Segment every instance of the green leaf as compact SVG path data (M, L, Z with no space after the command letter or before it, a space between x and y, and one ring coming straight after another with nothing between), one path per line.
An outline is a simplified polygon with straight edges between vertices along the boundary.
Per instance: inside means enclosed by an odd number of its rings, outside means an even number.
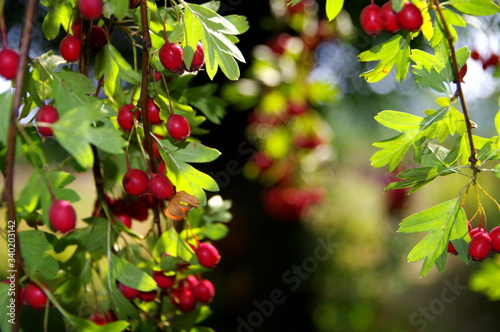
M20 250L25 263L26 269L28 275L34 275L37 271L44 277L48 279L54 279L56 276L59 269L59 264L54 258L45 252L54 249L54 248L58 241L57 237L54 235L46 232L34 230L25 231L19 232Z
M151 291L157 289L157 285L154 279L148 274L134 265L130 263L126 260L121 258L116 255L112 254L110 264L112 269L114 269L114 274L117 280L123 284L129 287L145 292Z
M153 250L153 254L155 258L159 258L167 254L172 257L176 257L180 258L185 261L193 263L196 259L194 255L193 249L183 240L177 232L173 226L168 231L164 232L155 245Z
M69 325L70 331L81 332L119 332L123 331L129 327L129 322L125 321L116 321L107 323L104 325L98 325L91 321L87 319L82 318L72 315L68 313L65 313L65 318L71 323L67 325Z
M7 146L7 137L10 120L11 109L12 107L13 96L12 91L8 90L0 95L0 144Z
M412 215L404 219L400 224L399 232L405 233L426 232L430 232L408 253L408 261L413 262L425 258L420 274L421 277L425 276L435 263L441 272L444 267L444 261L437 262L439 258L445 260L447 256L442 256L447 252L448 241L461 238L465 239L468 235L467 220L465 212L461 206L458 199L453 199Z
M121 132L117 130L113 127L89 127L89 132L87 136L89 142L97 147L103 151L113 154L122 154L126 143L125 139L122 136Z
M405 0L392 0L392 7L395 12L399 12L403 8Z
M392 69L396 64L396 77L400 83L406 76L408 71L410 50L410 42L412 34L408 34L408 38L404 38L400 35L397 35L385 42L377 45L370 49L358 55L360 61L364 62L375 61L379 61L377 65L373 69L361 74L369 83L378 82L388 75Z
M111 17L112 15L116 17L118 20L122 20L126 15L128 11L129 7L129 3L125 1L119 0L111 0L104 2L104 6L103 11L106 17Z
M72 3L68 1L50 1L46 0L41 2L41 4L49 8L48 12L45 16L43 20L42 26L42 30L45 36L49 40L53 40L58 36L61 25L65 30L69 25L69 21L73 13Z
M211 240L216 241L221 239L227 236L229 229L225 224L217 223L211 223L204 228L203 235L204 235Z
M498 280L500 280L500 264L499 255L495 255L493 259L489 259L485 261L481 264L481 268L475 271L471 276L469 283L469 285L472 291L484 293L490 301L496 301L500 300L500 289L498 286Z
M393 182L386 187L385 190L406 188L409 187L414 187L408 192L411 193L429 183L433 180L439 176L444 176L453 173L449 168L441 166L434 167L429 167L415 168L409 169L398 174L397 177L404 181Z
M163 148L171 157L177 161L180 161L192 163L205 163L210 162L218 158L221 154L218 150L208 147L198 142L175 142L175 143L168 139L163 139L165 140L160 140L159 146Z
M13 316L11 316L10 307L8 307L12 305L11 298L15 297L9 295L9 285L4 283L0 283L0 315L5 318L0 320L0 330L6 332L11 332L14 325L12 322L14 321L15 313L12 313Z
M339 14L343 7L344 0L327 0L326 5L326 13L329 20L330 21L331 21L336 18L337 15Z
M219 97L213 95L217 89L217 84L207 84L202 86L196 87L192 87L184 90L183 96L186 100L187 104L198 109L212 122L216 124L220 124L222 118L225 116L227 103Z
M456 9L460 11L465 14L478 16L485 15L493 15L500 12L500 7L492 0L450 0L445 3L448 5L452 5Z
M248 21L246 17L241 15L228 15L223 17L232 23L237 30L239 34L242 34L248 31L250 27Z
M239 68L235 59L245 63L244 57L241 52L227 36L240 34L238 30L230 21L219 15L210 9L199 5L191 4L181 1L185 8L185 13L184 20L186 41L185 54L185 63L189 63L199 40L201 40L205 51L206 67L207 73L212 80L219 66L225 75L231 80L238 80L240 73Z
M66 112L80 105L84 105L100 99L90 96L95 93L95 88L89 78L83 74L67 70L63 70L57 73L53 73L53 78L52 85L55 103L55 108L57 109L60 116Z

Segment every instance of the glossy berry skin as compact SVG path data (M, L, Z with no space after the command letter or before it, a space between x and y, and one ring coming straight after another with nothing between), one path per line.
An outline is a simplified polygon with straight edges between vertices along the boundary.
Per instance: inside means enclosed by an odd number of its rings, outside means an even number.
M56 122L59 118L57 110L52 106L48 105L44 105L39 109L37 114L36 117L36 121L39 122L49 123L51 124ZM51 136L53 135L53 131L50 127L39 125L38 127L38 131L41 135L46 136Z
M163 174L154 174L149 181L149 192L156 198L160 200L166 200L172 197L174 193L174 188L171 183L169 179Z
M384 17L383 19L381 8L375 4L372 3L364 8L361 13L360 17L360 21L362 29L369 35L377 35L381 33L384 28Z
M134 125L134 113L131 111L136 107L132 104L126 104L119 109L117 117L117 121L119 125L123 130L127 131L131 131Z
M24 289L25 302L30 306L35 309L39 310L45 308L47 303L47 297L46 295L41 288L40 288L34 283L29 283Z
M497 226L491 230L489 234L490 236L492 246L492 250L496 252L500 252L500 226Z
M469 231L469 235L471 238L472 239L476 234L480 233L484 233L487 231L483 228L481 228L477 227L477 228L472 229Z
M158 287L164 290L169 289L174 285L176 279L176 275L165 275L163 271L154 271L153 274L153 278L156 282Z
M179 140L183 140L187 139L190 135L191 131L190 129L190 125L186 118L180 115L176 114L172 114L167 121L166 127L168 132L174 139Z
M178 302L177 304L179 308L182 312L188 312L194 310L194 309L196 305L196 299L194 293L190 290L188 289L184 289L186 290L181 290L178 295Z
M384 22L384 29L390 33L394 33L400 30L400 27L396 19L396 13L393 11L392 6L390 1L388 2L387 2L381 7L382 15Z
M131 228L132 224L132 218L127 214L117 214L116 217L118 219L122 222L125 227L130 228Z
M146 302L150 302L154 300L156 298L157 292L156 290L152 290L154 291L144 292L140 292L138 296L139 299Z
M204 303L211 303L215 294L215 289L211 281L204 279L203 279L198 282L198 284L193 288L193 292L195 296L198 301Z
M101 0L79 0L78 3L79 12L81 16L88 20L98 19L101 17L103 9L103 1Z
M94 52L96 52L103 48L107 43L108 41L108 37L107 33L105 29L99 26L92 26L91 29L90 46L90 50Z
M479 232L473 236L469 245L469 254L473 260L480 261L484 260L489 254L492 249L491 239L487 232Z
M19 61L19 54L15 51L11 49L7 48L3 48L0 52L0 76L5 77L3 78L10 80L16 77Z
M195 252L197 257L200 264L201 265L208 268L212 268L216 266L219 262L220 260L220 256L218 251L212 244L208 243L200 243L199 247L197 248Z
M70 202L65 200L54 200L49 210L49 220L51 225L54 230L66 233L74 229L76 224L76 213Z
M79 59L81 46L80 43L80 39L75 36L73 36L69 35L62 39L59 48L61 55L66 61L70 62L74 62L78 60Z
M184 68L183 59L183 50L179 44L173 43L165 43L160 49L159 53L159 57L160 61L165 68L170 71L178 74L182 73Z
M458 253L456 249L453 245L451 241L448 243L447 252L453 255L458 255Z
M118 288L122 294L127 300L131 300L135 298L139 295L140 291L127 286L123 284L119 283L118 286Z
M148 119L151 124L157 124L161 123L160 113L160 109L158 105L154 102L154 100L150 98L147 103L147 113Z
M414 31L418 31L421 27L423 23L423 18L421 13L419 9L412 3L406 2L400 12L396 13L396 18L397 22L401 28L414 32Z
M191 63L189 71L194 72L199 70L204 64L205 57L204 56L204 52L203 45L199 42L198 44Z
M131 169L124 175L122 183L125 190L128 194L134 196L138 196L143 194L147 192L149 180L147 174L143 170L137 169Z

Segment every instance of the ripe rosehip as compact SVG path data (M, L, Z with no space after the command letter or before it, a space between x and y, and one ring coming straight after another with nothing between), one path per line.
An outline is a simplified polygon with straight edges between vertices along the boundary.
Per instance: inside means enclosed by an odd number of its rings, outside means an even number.
M199 42L198 44L191 63L189 70L190 72L194 72L199 70L204 64L204 52L203 45Z
M160 49L159 53L159 57L160 61L165 68L170 71L177 74L181 74L184 70L183 57L183 50L180 45L174 43L165 43Z
M149 180L147 174L143 170L137 169L131 169L124 175L122 183L125 190L128 194L134 196L138 196L144 194L148 190L148 186Z
M101 17L103 9L103 1L101 0L78 0L78 6L80 14L86 19L89 20L98 19Z
M149 98L147 104L147 113L148 119L151 124L157 124L161 123L160 113L160 109L158 105L155 103L153 99Z
M469 235L471 238L475 235L479 233L484 233L487 231L483 228L481 228L477 227L477 228L472 229L469 231Z
M76 213L70 202L65 200L54 200L49 210L49 220L51 225L54 230L66 233L74 229L76 224Z
M132 104L127 104L125 105L124 105L119 109L117 117L117 121L121 128L126 131L131 131L134 125L134 113L131 111L136 107Z
M172 197L174 193L174 189L169 179L163 174L154 174L149 181L149 192L156 198L160 200L166 200Z
M131 300L135 298L139 295L140 291L136 289L129 287L121 283L119 283L118 286L118 288L122 294L127 300Z
M396 13L396 18L397 22L401 28L414 32L419 30L423 23L423 18L421 13L419 9L413 3L409 2L405 2L404 6L400 12Z
M204 279L203 279L198 282L198 284L193 288L193 292L197 300L203 303L211 303L215 294L215 289L211 281Z
M16 77L19 62L19 54L15 51L11 49L4 47L0 52L0 75L6 79L10 80Z
M195 296L191 290L187 289L180 291L178 297L178 306L182 312L188 312L194 310L194 309L196 305L196 300Z
M375 4L372 3L364 8L361 13L360 17L360 21L362 29L369 35L377 35L381 33L384 27L384 17L383 19L381 8Z
M41 288L40 288L34 283L29 283L24 289L25 301L28 305L37 310L45 308L47 303L47 297L46 295Z
M61 41L59 48L61 55L66 61L71 62L77 61L79 59L81 46L80 43L80 39L74 36L69 35L64 38Z
M156 282L158 287L165 290L171 288L174 284L176 279L176 275L175 274L171 275L165 275L163 271L154 271L153 274L153 278Z
M176 114L172 114L168 119L166 125L168 133L175 139L180 140L184 140L189 137L191 132L190 125L186 118L180 115Z
M400 27L396 19L396 13L393 11L392 6L390 1L384 4L381 8L382 15L384 22L384 29L389 32L394 33L400 30Z
M491 230L489 234L490 236L492 246L492 250L498 252L500 252L500 226L497 226Z
M492 249L492 246L490 236L485 232L479 232L473 236L471 241L469 244L469 254L473 260L480 261L484 260L488 255Z
M56 122L59 118L57 110L52 106L48 105L44 105L39 109L37 114L36 117L36 121L42 123L49 123L51 124ZM50 127L39 125L38 127L38 131L41 135L45 136L49 136L53 135L53 131Z
M195 250L196 255L200 264L201 265L208 268L212 268L220 262L220 256L218 251L212 244L208 243L200 243L199 247Z

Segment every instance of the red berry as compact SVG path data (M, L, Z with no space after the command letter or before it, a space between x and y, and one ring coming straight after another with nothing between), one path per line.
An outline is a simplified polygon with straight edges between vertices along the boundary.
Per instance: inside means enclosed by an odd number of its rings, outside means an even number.
M69 35L64 38L61 41L59 48L61 55L65 60L69 62L73 62L78 60L80 55L80 50L81 46L80 43L80 39L74 36Z
M492 246L492 250L498 252L500 252L500 226L497 226L491 230L489 234L490 236Z
M123 224L125 226L128 228L130 228L132 224L132 220L130 216L127 214L119 214L115 215L117 219L119 219Z
M199 42L198 44L191 63L189 71L194 72L199 70L204 64L204 52L203 45Z
M74 229L76 224L76 213L70 202L65 200L54 200L49 210L49 220L51 225L54 230L66 233Z
M193 290L198 284L198 279L193 275L188 275L188 276L180 281L179 284L178 288L181 290L190 289L188 290Z
M149 192L156 198L160 200L166 200L172 197L174 193L174 189L169 179L163 174L154 174L149 181Z
M480 261L484 260L488 255L492 249L492 246L490 236L485 232L479 232L473 236L471 241L469 244L469 254L473 260Z
M253 159L254 163L259 167L261 171L264 171L270 168L273 164L273 159L267 155L264 151L258 151L254 154Z
M166 172L166 166L164 162L162 161L161 161L158 167L158 173L161 174L165 174Z
M213 285L209 280L203 279L198 282L198 283L193 289L194 294L197 300L203 303L211 303L215 294L215 289Z
M151 124L157 124L161 123L160 113L160 109L158 105L154 102L154 100L150 98L147 103L147 113L148 119Z
M47 301L47 297L46 295L41 288L40 288L34 283L29 283L24 289L25 300L28 305L35 309L42 309L46 307Z
M157 292L156 290L152 290L154 291L144 292L140 292L138 296L139 299L146 302L150 302L154 300L156 298Z
M103 9L103 1L101 0L79 0L78 2L78 6L80 14L87 20L98 19L101 17Z
M138 7L138 6L140 2L140 0L129 0L129 7L130 9L134 9L134 8Z
M136 201L132 200L127 203L126 208L126 212L130 217L139 221L144 221L148 218L149 214L148 208L149 209L148 203L146 197L141 197Z
M143 170L137 169L131 169L124 175L122 183L125 190L128 194L134 196L138 196L144 194L148 190L148 186L149 180L147 174Z
M173 43L165 43L160 49L159 53L159 57L160 61L165 68L170 71L179 74L183 72L184 65L183 62L183 50L179 44Z
M166 124L168 133L175 139L180 140L184 140L189 137L191 132L190 125L186 118L180 115L176 114L172 114L168 119Z
M36 117L36 121L42 123L49 123L51 124L56 122L59 118L57 110L52 106L48 105L44 105L39 109L37 114ZM46 126L38 125L38 131L41 135L45 136L49 136L53 135L53 131L51 128Z
M381 8L375 4L372 3L364 8L361 13L360 17L360 21L362 29L369 35L377 35L381 33L384 27L384 17L383 19Z
M409 2L405 2L404 6L400 12L396 13L396 18L397 22L401 28L411 31L418 31L423 23L423 18L421 13L419 9L413 3Z
M105 29L99 26L92 26L91 28L90 45L90 50L96 52L103 48L107 43L108 41L108 37L107 33Z
M7 48L3 48L0 52L0 75L6 79L10 80L16 77L19 62L19 54L15 51L11 49Z
M158 287L162 289L167 289L171 288L174 284L176 279L176 275L175 274L171 275L165 275L163 271L154 271L153 274L153 278L156 282Z
M178 299L178 306L182 312L188 312L194 310L194 309L196 305L196 299L194 294L191 290L187 289L186 290L182 290L179 292Z
M72 31L74 36L78 38L80 38L81 32L82 19L81 17L77 17L73 22L72 27Z
M274 53L279 54L281 55L285 53L287 47L288 41L292 38L290 34L284 33L283 33L278 36L270 40L268 43L269 46Z
M134 113L131 111L136 107L132 104L126 104L119 109L117 117L117 121L121 128L126 131L131 131L134 125Z
M208 243L201 243L195 252L197 257L200 264L201 265L208 268L212 268L219 263L220 259L220 256L218 251L212 244Z
M88 320L91 321L95 324L98 325L103 325L107 324L107 320L105 315L103 313L96 312L92 313Z
M497 54L493 53L492 53L489 58L484 61L483 64L483 68L485 69L489 67L489 66L496 67L499 63L499 57Z
M458 255L458 253L454 246L453 245L451 241L448 243L448 247L447 252L453 255Z
M475 235L479 233L484 233L487 231L483 228L478 228L480 227L469 230L469 235L471 238Z
M479 60L480 58L480 53L476 50L475 50L471 52L471 58L474 60Z
M131 300L137 297L140 293L140 291L127 286L123 284L119 283L118 286L118 288L123 295L127 300Z
M390 33L394 33L400 30L400 27L396 19L396 13L393 11L392 6L390 1L384 4L381 8L382 14L382 16L384 20L384 29Z

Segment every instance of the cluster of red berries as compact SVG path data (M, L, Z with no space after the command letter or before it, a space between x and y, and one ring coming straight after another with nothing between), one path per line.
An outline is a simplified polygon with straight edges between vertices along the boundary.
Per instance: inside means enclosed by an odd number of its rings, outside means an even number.
M71 62L77 61L79 59L81 47L81 39L80 41L82 18L77 18L73 24L72 29L73 35L68 35L62 39L59 48L61 55L66 61ZM96 52L103 48L108 41L108 37L107 33L105 29L101 27L96 25L92 25L90 33L90 49L92 52Z
M204 52L203 45L199 42L196 49L191 63L188 69L184 63L184 52L182 48L179 44L167 42L159 49L159 58L161 63L165 68L171 72L179 75L185 72L186 70L190 72L195 72L199 70L204 64Z
M161 200L168 200L175 194L175 190L169 179L162 173L152 174L150 179L144 170L138 169L129 169L125 174L122 181L123 187L128 194L132 196L139 196L147 193L151 194L155 198Z
M391 1L386 2L381 8L372 1L371 4L364 8L361 12L360 21L362 29L369 35L378 35L384 30L391 33L395 33L402 29L413 32L418 31L421 27L423 23L423 18L419 9L412 2L405 2L403 7L398 13L393 11Z
M147 220L149 213L149 209L154 208L154 202L151 198L153 196L142 196L136 199L132 197L113 199L106 195L105 200L111 211L116 218L122 222L125 227L131 228L132 224L132 220L136 220L140 222ZM97 199L93 215L95 217L99 216L104 217L104 215L100 207L100 203Z
M473 50L471 53L471 57L472 59L477 61L481 61L483 69L485 70L491 67L495 68L499 65L500 61L500 57L496 53L492 52L489 57L483 57L477 50Z
M5 43L3 48L0 52L0 75L6 79L10 80L16 77L17 70L19 63L19 54L15 51L5 46Z
M500 252L500 226L495 227L488 233L486 229L479 227L472 229L469 222L469 235L471 238L469 245L468 252L471 259L478 261L482 261L487 258L490 252ZM457 255L458 253L451 242L449 242L448 247L448 251L450 254Z
M186 118L178 114L171 114L168 119L166 125L167 130L171 137L177 140L185 140L190 136L191 132L190 124ZM139 120L141 119L141 112L132 104L126 104L119 109L117 117L117 122L122 129L126 131L131 131L134 125L134 119ZM147 115L149 123L153 124L160 124L162 121L160 117L160 107L150 98L147 104Z

